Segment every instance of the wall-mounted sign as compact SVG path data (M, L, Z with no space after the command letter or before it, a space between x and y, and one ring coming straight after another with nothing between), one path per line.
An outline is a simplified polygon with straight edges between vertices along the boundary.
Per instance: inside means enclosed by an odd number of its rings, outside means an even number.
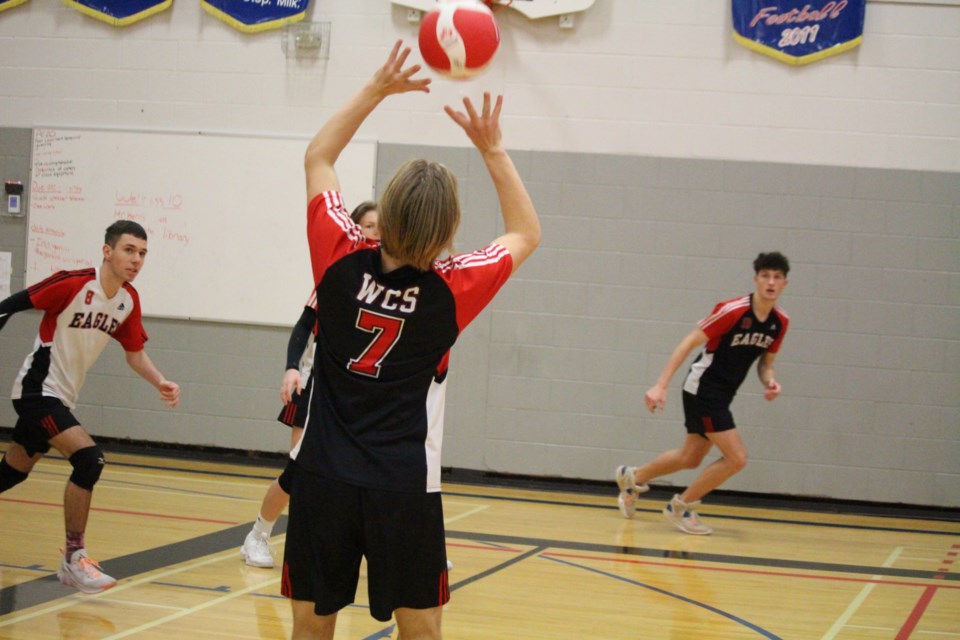
M170 7L173 0L64 0L64 3L91 17L115 26L124 26L139 21L156 14Z
M862 40L866 0L776 0L732 0L734 39L746 47L790 64L807 64L855 48Z
M201 0L201 5L205 11L241 31L250 33L279 28L304 19L310 0Z

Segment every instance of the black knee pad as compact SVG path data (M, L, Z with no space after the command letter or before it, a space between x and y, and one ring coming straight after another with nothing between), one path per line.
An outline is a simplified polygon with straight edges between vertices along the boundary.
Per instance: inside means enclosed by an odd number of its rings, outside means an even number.
M4 457L0 462L0 493L1 493L24 481L28 477L28 473L22 472L9 465Z
M295 464L292 459L288 459L287 464L277 480L280 487L283 491L289 495L291 492L291 487L295 468Z
M94 445L76 451L70 456L69 460L74 469L69 479L72 483L90 492L99 479L105 464L103 453L99 446Z

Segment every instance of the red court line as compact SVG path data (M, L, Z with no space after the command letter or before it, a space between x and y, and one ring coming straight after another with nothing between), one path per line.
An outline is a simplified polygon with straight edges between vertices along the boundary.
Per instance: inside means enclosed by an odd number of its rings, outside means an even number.
M209 523L231 525L242 524L236 521L227 521L211 519L143 512L125 510L91 507L91 511L112 513L124 515L153 517L158 518ZM39 506L55 507L62 508L63 504L8 498L0 498L0 501L25 504Z
M912 634L920 620L925 612L937 590L944 587L931 585L925 589L920 598L896 636L894 640L907 640ZM942 563L946 565L952 564L954 558L957 554L957 549L960 549L960 544L954 544L951 551L947 552L946 556ZM943 576L949 569L945 567L940 567L939 574L932 577L942 579Z
M662 562L647 561L558 553L546 552L541 555L547 556L588 560L623 563L671 568L693 569L697 570L747 574L793 578L860 583L870 583L891 586L929 587L929 584L892 580L831 576L811 575L807 574L733 568L699 565L677 564ZM960 585L938 586L932 588L952 589L960 590Z

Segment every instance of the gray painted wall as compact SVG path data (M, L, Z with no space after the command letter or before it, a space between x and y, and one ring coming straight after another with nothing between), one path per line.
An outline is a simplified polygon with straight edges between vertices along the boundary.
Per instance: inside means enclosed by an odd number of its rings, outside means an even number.
M748 378L732 408L752 456L747 469L724 486L733 490L960 507L960 176L951 173L526 151L513 154L543 218L543 246L461 338L451 360L444 466L567 478L608 479L616 463L640 463L681 442L683 432L679 393L683 370L674 377L666 413L654 417L645 413L642 398L678 341L720 300L752 291L751 261L758 251L781 250L792 259L791 281L781 301L791 317L791 328L776 364L784 394L774 403L764 403L755 377ZM166 375L183 386L182 406L176 411L163 410L153 389L127 369L118 345L111 345L90 374L77 414L92 433L106 436L279 452L288 446L287 431L275 422L287 328L147 319L150 355ZM422 155L445 162L461 177L464 219L457 246L465 250L481 246L499 233L496 199L479 157L467 149L383 144L377 161L379 186L403 159ZM11 426L16 419L8 401L10 383L32 343L40 316L32 311L13 318L0 335L0 426ZM0 166L4 179L27 179L30 136L26 129L0 128ZM14 252L13 291L22 287L26 220L0 216L0 250ZM664 481L685 485L692 475L680 472Z

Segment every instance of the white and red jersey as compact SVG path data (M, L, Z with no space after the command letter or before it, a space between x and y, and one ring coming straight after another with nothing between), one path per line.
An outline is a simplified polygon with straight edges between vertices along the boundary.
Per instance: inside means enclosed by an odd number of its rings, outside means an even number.
M119 341L127 352L141 351L147 339L141 320L139 295L130 284L124 284L112 298L107 298L100 284L98 267L79 270L59 272L27 289L32 306L44 312L33 352L28 355L15 381L11 395L13 399L35 396L51 396L59 398L69 408L75 408L78 396L88 371L102 352L111 336Z
M698 396L732 400L752 365L763 352L777 353L788 328L789 318L780 306L776 304L763 322L759 321L752 309L752 294L720 302L708 316L699 322L698 326L709 337L705 349L694 361L684 383L683 390Z
M508 250L494 242L481 250L436 262L426 273L407 266L384 273L378 241L367 240L348 214L338 192L324 192L309 203L307 232L319 304L314 369L314 385L305 432L291 455L305 470L359 486L397 491L439 491L445 388L449 351L465 327L484 309L511 275L513 262Z

